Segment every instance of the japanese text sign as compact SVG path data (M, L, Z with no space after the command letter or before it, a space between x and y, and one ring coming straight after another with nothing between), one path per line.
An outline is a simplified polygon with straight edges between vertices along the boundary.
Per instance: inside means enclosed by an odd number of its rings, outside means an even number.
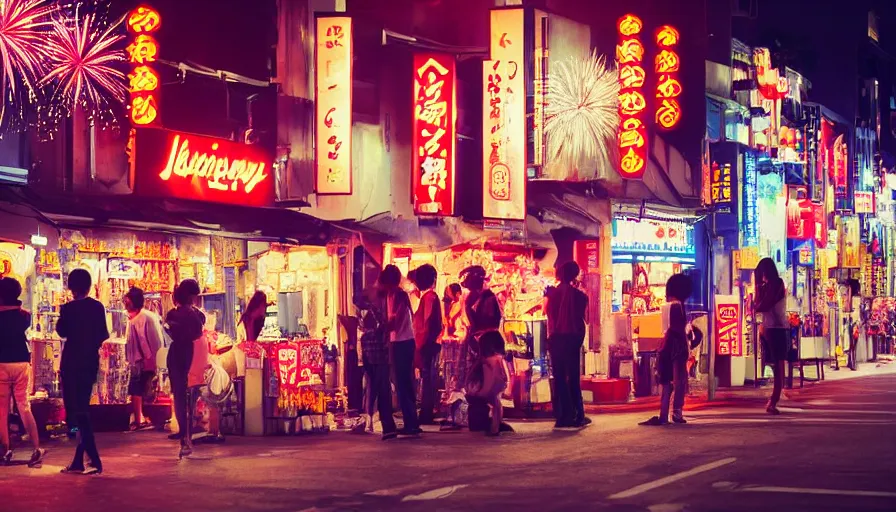
M352 82L353 78L352 67L353 50L352 41L352 19L348 17L318 16L316 20L315 72L316 84L315 137L316 154L315 159L315 191L321 195L352 194Z
M742 338L740 334L741 316L741 310L739 298L735 296L716 295L715 315L716 313L715 323L716 347L717 355L742 356L743 354Z
M747 247L758 247L759 243L759 228L758 191L758 177L757 160L756 155L751 152L744 153L744 162L742 198L742 246Z
M599 254L600 242L597 240L578 240L574 242L574 259L581 269L582 274L600 274L600 263Z
M412 175L413 179L413 200L415 213L419 215L452 215L454 211L455 177L455 159L456 125L455 62L452 56L441 54L414 54L414 82Z
M713 204L731 203L732 199L732 172L730 164L719 165L717 162L713 162L711 168L711 199Z
M526 153L527 137L526 96L524 73L524 9L495 9L490 12L490 59L483 62L483 218L510 220L524 220L526 215Z
M648 137L645 116L647 105L645 94L646 73L643 65L645 49L639 37L644 26L642 20L636 16L629 14L619 19L617 25L619 39L616 49L616 59L619 76L619 106L620 122L617 138L619 158L618 164L620 175L624 178L636 179L642 177L647 166L648 150Z
M658 49L655 59L654 69L657 74L656 91L656 102L655 121L658 128L667 130L673 128L680 122L682 111L678 98L682 93L682 86L679 79L680 59L677 49L680 37L679 32L674 28L668 25L663 25L656 31L655 38Z
M129 95L129 107L131 123L135 126L156 126L160 124L159 114L161 86L160 76L153 65L157 60L159 52L159 45L153 34L158 31L161 25L161 17L158 11L146 6L140 6L130 12L126 19L126 26L130 37L126 52L130 70L127 76Z
M272 204L274 195L274 181L271 171L272 157L261 147L220 139L151 128L136 128L134 136L131 159L135 193L143 196L184 199L252 206L268 206Z
M873 214L875 211L875 197L873 192L855 191L855 197L854 206L856 214Z

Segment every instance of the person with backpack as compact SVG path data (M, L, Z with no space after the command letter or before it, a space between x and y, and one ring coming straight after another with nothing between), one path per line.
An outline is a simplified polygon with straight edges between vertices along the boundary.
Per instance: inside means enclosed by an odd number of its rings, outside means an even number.
M140 288L132 287L123 298L124 305L129 317L126 338L126 357L131 369L130 380L128 389L133 409L134 421L130 428L134 431L151 427L151 423L144 418L143 409L144 397L151 394L156 374L156 357L164 342L164 337L160 317L153 312L144 308L145 302L144 292Z
M9 422L10 400L14 399L21 419L33 447L32 453L28 462L29 468L40 464L46 452L40 445L38 428L32 412L29 399L32 376L31 358L26 333L31 323L31 314L23 309L19 297L23 291L21 285L15 278L3 277L0 281L0 463L9 463L13 456L8 426Z
M99 367L99 349L109 337L105 308L102 303L88 296L92 285L92 277L86 269L78 268L71 271L68 276L68 287L73 295L73 300L61 306L56 328L57 334L64 339L60 365L60 373L65 409L74 416L66 419L77 427L78 444L71 464L63 469L63 473L74 473L90 475L102 473L103 467L96 444L89 413L90 402ZM85 467L84 454L90 459Z
M547 294L546 310L548 322L548 346L554 383L553 406L557 429L586 427L592 422L585 416L581 385L581 356L586 330L586 315L588 304L588 298L585 293L575 287L574 283L580 272L578 264L573 261L568 261L559 268L558 277L559 285Z
M683 274L675 274L666 282L666 299L669 304L669 325L658 353L657 364L658 382L662 387L660 414L640 424L650 426L669 425L669 416L670 400L672 403L672 421L681 424L688 423L682 414L688 385L688 375L687 364L689 356L688 323L684 302L691 296L693 286L690 278Z
M386 441L396 438L398 435L392 408L392 393L390 377L389 346L388 336L385 330L385 297L382 290L369 290L360 296L356 296L354 301L357 308L362 334L360 339L363 367L367 380L364 404L366 419L363 430L372 433L374 429L373 418L378 409L383 433L382 440Z

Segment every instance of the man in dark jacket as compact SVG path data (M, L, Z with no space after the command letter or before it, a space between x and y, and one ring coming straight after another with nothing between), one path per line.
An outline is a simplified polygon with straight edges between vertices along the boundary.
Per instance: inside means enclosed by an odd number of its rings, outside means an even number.
M561 266L558 271L559 285L548 292L546 307L548 322L548 346L554 383L553 406L556 421L555 428L581 428L590 424L591 420L585 416L580 380L581 374L580 365L582 349L586 332L586 315L588 304L587 295L575 287L574 283L580 272L579 265L572 260Z

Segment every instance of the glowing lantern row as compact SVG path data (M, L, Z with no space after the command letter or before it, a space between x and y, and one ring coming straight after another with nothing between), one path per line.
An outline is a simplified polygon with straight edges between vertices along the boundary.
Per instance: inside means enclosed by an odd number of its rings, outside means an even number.
M680 61L679 55L675 50L678 45L680 37L676 29L668 25L664 25L657 30L655 38L658 50L655 60L655 65L654 69L657 74L655 122L658 127L667 130L673 128L680 122L682 110L678 97L682 94L682 87L679 79Z
M158 73L152 65L157 61L159 50L159 45L153 34L159 30L161 23L161 17L158 11L146 6L140 6L129 13L126 21L127 29L131 37L130 42L126 49L128 61L131 67L130 71L127 77L130 96L129 105L131 122L138 126L151 126L159 124L160 87L161 83Z
M644 115L647 108L647 101L644 94L646 75L643 65L645 49L639 37L644 25L641 19L633 15L628 14L619 19L617 26L619 37L619 42L616 48L616 59L619 72L619 103L620 127L617 138L619 154L619 168L622 178L638 178L642 176L646 167L648 150L646 125Z
M414 54L414 65L413 144L412 167L413 183L413 200L415 213L419 215L452 215L454 211L456 114L455 107L455 62L452 56L441 54Z

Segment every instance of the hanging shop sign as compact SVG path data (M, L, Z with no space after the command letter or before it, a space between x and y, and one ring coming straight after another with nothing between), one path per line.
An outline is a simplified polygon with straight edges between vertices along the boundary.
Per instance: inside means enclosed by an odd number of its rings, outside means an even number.
M419 215L452 215L454 211L455 177L456 104L455 81L455 61L452 56L441 54L414 54L414 89L412 151L413 201L415 213Z
M875 214L875 195L873 192L857 191L854 194L854 209L856 214Z
M173 198L251 206L271 206L274 198L274 181L271 171L272 157L261 147L227 140L152 128L138 128L133 130L133 146L131 150L132 180L135 194L151 197Z
M680 38L679 32L673 26L663 25L656 31L655 39L658 50L655 57L654 70L657 74L655 120L656 126L661 129L668 130L677 126L681 119L682 109L678 98L682 93L682 86L680 80L680 57L677 51Z
M859 221L858 217L841 217L841 221L839 225L840 230L838 237L840 244L840 249L839 253L840 257L839 268L860 268L861 261L860 252L861 242Z
M116 258L109 258L107 261L107 277L111 279L138 280L142 278L144 273L140 264L130 259Z
M716 162L712 162L711 169L711 184L710 188L712 204L718 205L721 204L730 204L732 200L732 173L731 164L719 164Z
M646 169L648 154L648 139L646 118L647 102L645 94L646 73L643 66L645 50L640 37L643 27L643 21L635 15L627 14L619 19L617 24L618 36L618 44L616 48L616 61L619 74L619 106L620 122L617 138L619 160L618 164L620 175L628 179L637 179L642 177Z
M797 266L814 267L816 260L816 252L814 240L810 239L799 244L794 250Z
M483 62L483 218L511 220L524 220L526 215L526 161L527 129L524 69L524 9L497 9L490 12L490 59Z
M743 356L742 336L740 335L741 317L741 311L740 300L737 296L723 295L716 295L715 300L715 311L716 319L715 323L716 353L719 355L734 356L738 357Z
M597 240L578 240L574 242L574 258L581 270L582 274L600 274L600 269L599 248L600 242Z
M126 21L126 27L129 34L129 43L125 50L130 68L127 76L129 95L129 115L133 126L158 126L160 122L159 110L160 106L161 80L155 65L159 52L159 45L154 36L161 26L161 17L158 11L148 6L139 6L128 14Z
M824 205L810 201L808 197L808 192L805 186L791 186L786 187L788 192L786 205L787 219L787 238L795 240L805 240L814 239L820 249L827 245L827 226L825 215Z
M758 171L756 163L756 155L751 152L744 153L744 163L742 197L741 207L742 213L742 246L747 247L757 247L759 244L759 224L758 197Z
M614 259L619 255L630 254L652 254L659 258L665 258L671 261L676 258L692 258L696 255L693 226L682 222L645 219L638 220L623 218L618 218L613 220L613 237L611 243Z
M835 198L842 198L847 196L848 188L847 184L848 158L849 158L847 144L843 134L841 134L834 139L832 150L832 165L829 171L829 177L834 188L834 192ZM837 205L839 210L841 205Z
M315 133L315 191L321 195L350 195L353 189L352 170L352 88L353 72L352 68L353 48L352 18L343 16L317 16L316 21L315 84L316 90Z

